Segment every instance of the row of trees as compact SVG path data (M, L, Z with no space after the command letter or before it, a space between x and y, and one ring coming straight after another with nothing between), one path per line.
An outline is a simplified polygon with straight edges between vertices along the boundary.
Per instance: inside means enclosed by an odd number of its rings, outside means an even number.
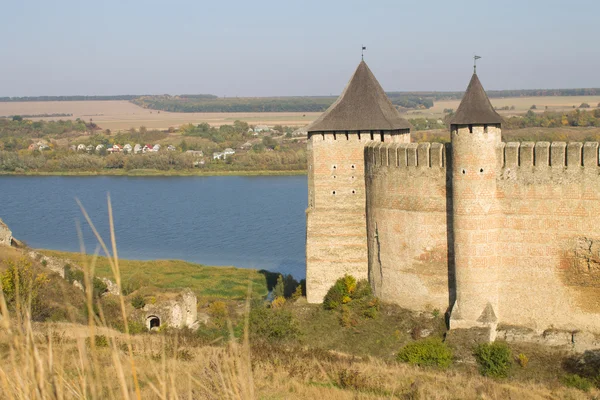
M600 127L600 108L592 111L588 111L580 109L576 109L567 113L565 112L552 112L548 111L541 113L536 113L530 110L523 116L514 116L505 119L504 127L508 129L514 129L532 127L539 127L550 128L570 126L571 127Z
M189 154L176 152L163 152L140 155L125 155L118 153L108 155L104 157L90 154L63 154L59 156L45 153L15 152L0 151L0 171L13 172L53 172L78 171L99 172L112 169L132 170L145 169L165 171L173 170L178 171L198 169L197 158ZM251 151L228 158L223 162L206 163L202 168L208 170L239 170L243 171L270 170L302 170L306 168L306 152L302 149L297 150L286 149L276 152L259 152Z

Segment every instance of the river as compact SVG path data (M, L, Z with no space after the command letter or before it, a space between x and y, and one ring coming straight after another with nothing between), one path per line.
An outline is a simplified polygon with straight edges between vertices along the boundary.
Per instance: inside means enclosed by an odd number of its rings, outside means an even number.
M305 278L305 210L307 206L307 181L305 176L269 176L251 177L243 176L179 177L38 177L0 176L0 217L10 228L17 239L23 240L31 247L67 251L80 251L75 221L80 221L87 253L93 253L97 243L75 200L80 199L106 243L110 243L107 202L107 192L111 195L119 257L127 259L179 259L209 265L231 265L243 268L265 269L292 275L298 279Z

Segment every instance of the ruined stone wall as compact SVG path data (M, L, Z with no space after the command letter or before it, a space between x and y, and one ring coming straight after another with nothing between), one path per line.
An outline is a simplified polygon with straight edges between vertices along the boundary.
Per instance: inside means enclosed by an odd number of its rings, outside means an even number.
M307 300L312 303L322 302L324 296L337 279L345 274L351 274L360 279L367 279L367 242L365 214L364 147L367 142L397 142L410 140L408 131L376 132L311 132L308 145L308 185L309 197L307 213L307 243L306 250L307 272Z
M438 309L444 313L453 299L454 293L449 292L449 279L453 285L452 266L447 262L453 258L449 251L449 233L447 221L452 208L449 204L449 194L446 164L448 147L438 143L383 144L372 142L365 148L367 227L369 258L369 278L377 296L386 301L395 303L412 310Z
M600 333L600 172L598 156L598 143L572 143L525 142L505 144L500 159L502 166L497 176L497 195L502 213L500 234L498 239L499 253L501 257L499 316L500 323L526 326L539 330L551 328L571 330L582 330Z
M1 219L0 220L0 245L7 246L11 246L12 244L12 233L6 224L5 225Z

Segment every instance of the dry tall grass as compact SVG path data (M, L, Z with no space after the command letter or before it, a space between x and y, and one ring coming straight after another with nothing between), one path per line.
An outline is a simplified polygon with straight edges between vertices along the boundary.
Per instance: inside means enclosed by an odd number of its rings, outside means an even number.
M549 388L538 385L501 383L477 376L423 369L369 359L360 359L307 348L271 347L267 345L250 345L249 334L250 295L246 301L244 334L240 340L235 340L230 323L230 339L225 346L194 346L184 332L180 335L161 335L149 334L133 336L127 332L123 334L106 327L101 307L96 315L91 283L94 275L95 263L94 259L85 266L86 300L89 318L87 326L71 324L34 324L28 311L28 296L24 293L17 294L17 311L11 313L0 289L0 398L13 399L296 399L373 399L377 398L430 399L470 398L515 399L587 398L585 393L560 387ZM109 197L108 204L111 233L111 251L101 237L83 207L82 212L97 238L101 248L111 260L115 281L120 288L119 263ZM123 320L127 321L122 293L119 297Z

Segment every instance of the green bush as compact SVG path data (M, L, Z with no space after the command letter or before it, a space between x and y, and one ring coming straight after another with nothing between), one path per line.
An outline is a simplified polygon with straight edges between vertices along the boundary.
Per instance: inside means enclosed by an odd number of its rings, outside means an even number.
M399 352L397 356L398 361L404 362L415 365L424 366L433 366L441 368L448 368L452 362L452 351L441 339L435 338L431 338L422 340L407 344Z
M250 312L249 319L250 332L254 340L268 340L279 341L297 338L300 333L298 323L291 312L284 308L268 308L262 303L253 306Z
M357 325L361 318L375 319L378 315L380 305L379 300L373 296L371 287L367 280L362 280L358 281L350 275L347 275L342 278L338 279L335 284L331 287L324 298L323 307L328 310L340 310L340 321L343 326L353 326Z
M510 348L504 343L498 342L492 343L484 343L477 346L474 353L482 375L495 378L502 378L507 377L512 365L512 357Z
M108 291L108 287L102 280L98 278L94 278L93 281L93 296L97 298Z
M357 285L356 279L352 276L346 274L343 278L339 278L334 285L330 288L325 297L323 303L324 308L330 310L336 309L342 305L352 301L351 295L355 292Z
M145 305L146 304L143 296L142 296L138 294L131 299L131 303L134 308L137 309L142 309Z
M565 386L575 388L587 392L592 388L592 382L586 378L575 374L569 374L563 377L562 381Z
M69 263L64 266L64 277L68 282L72 284L75 280L76 281L80 282L83 286L84 280L84 275L83 271L80 270L72 267Z

